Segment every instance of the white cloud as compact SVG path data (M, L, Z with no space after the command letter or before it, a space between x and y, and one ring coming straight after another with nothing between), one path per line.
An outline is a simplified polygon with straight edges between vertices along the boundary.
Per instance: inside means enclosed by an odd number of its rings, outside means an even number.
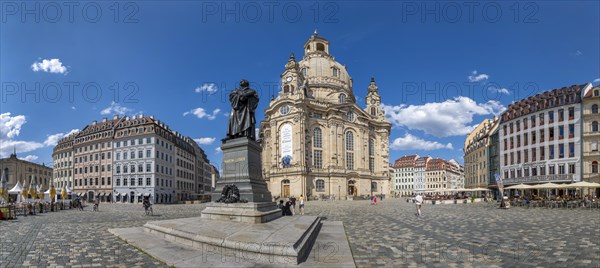
M475 71L472 71L471 75L468 76L468 78L470 82L477 82L489 79L489 75L485 74L478 74L477 70L473 70Z
M44 60L34 62L31 66L31 69L35 72L41 71L45 72L54 73L66 74L67 72L67 67L63 66L60 60L61 59L42 59Z
M0 139L5 140L3 139L8 139L13 138L19 135L22 125L26 123L26 119L24 115L11 116L10 112L0 114Z
M400 137L395 139L390 146L391 149L396 150L425 150L423 151L442 149L453 149L451 142L445 145L435 141L427 141L413 135L406 133L404 137Z
M28 155L24 157L20 157L18 158L26 161L32 162L38 159L39 157L35 155Z
M464 135L472 131L475 126L471 125L474 115L483 115L498 114L506 109L499 101L491 100L486 103L477 103L469 98L463 96L437 103L428 103L421 105L404 105L394 106L382 105L382 109L395 127L406 127L412 130L420 130L437 137L446 137L451 136Z
M600 82L600 78L597 78L592 81L595 83L596 83Z
M44 147L44 144L36 142L28 141L3 140L0 144L0 157L5 158L3 157L8 157L9 155L13 153L13 149L16 149L17 153L25 153L36 150L40 148Z
M72 110L76 110L76 107L74 106L71 107Z
M584 54L579 50L578 50L573 54L576 56L580 56Z
M105 108L106 109L101 110L100 114L103 115L117 114L122 115L129 112L133 111L132 109L122 106L114 101L112 101L109 107Z
M79 132L79 129L72 129L71 131L65 134L66 133L59 133L51 135L48 135L46 140L44 141L44 145L49 146L55 146L59 140L70 135L74 133Z
M488 91L494 92L507 95L510 95L510 91L506 88L500 88L492 86L490 86L489 88L488 86Z
M212 83L205 83L201 86L196 88L195 91L196 93L205 92L209 93L210 96L218 91L216 84Z
M201 145L209 145L213 143L216 139L217 138L211 137L204 137L202 138L194 139L194 141Z
M210 120L214 120L221 110L218 108L212 111L214 112L210 113L207 113L205 109L200 107L199 107L183 113L183 116L186 116L190 114L196 115L197 117L201 119L206 117L206 118Z
M220 147L216 147L218 148L215 148L215 152L218 154L223 152L222 151Z

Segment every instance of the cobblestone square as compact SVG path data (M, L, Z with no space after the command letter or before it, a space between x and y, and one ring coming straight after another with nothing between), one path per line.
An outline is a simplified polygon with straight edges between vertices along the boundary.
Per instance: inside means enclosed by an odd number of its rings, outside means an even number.
M385 199L372 206L369 201L311 201L306 203L306 214L323 216L328 220L343 221L357 267L600 267L600 209L578 209L514 208L507 210L497 209L493 203L484 204L426 205L423 209L424 216L416 218L413 204L401 199ZM198 216L205 205L154 205L155 216L145 216L141 205L119 204L102 204L99 212L93 212L89 206L82 212L74 210L47 213L24 217L11 221L0 221L0 267L26 266L111 267L153 267L166 265L118 239L106 230L113 228L142 226L146 221ZM320 250L320 258L335 255L335 246ZM325 267L327 262L321 262Z

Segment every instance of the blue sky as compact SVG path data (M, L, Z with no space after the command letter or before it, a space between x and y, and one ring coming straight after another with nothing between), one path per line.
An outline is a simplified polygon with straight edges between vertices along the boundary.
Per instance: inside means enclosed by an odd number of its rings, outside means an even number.
M370 77L376 78L386 113L393 124L391 139L391 160L407 154L429 155L461 161L465 134L484 118L491 118L512 102L536 93L569 85L600 81L600 5L596 1L501 2L379 2L375 1L325 2L203 2L197 1L105 2L86 2L73 6L60 2L2 2L0 9L0 79L3 87L0 105L0 157L6 157L15 145L21 157L41 163L51 163L52 147L59 138L92 122L117 113L153 115L174 129L199 141L212 162L220 166L221 156L218 147L226 129L228 108L225 95L243 78L250 80L253 88L259 90L261 99L257 120L261 120L270 96L278 92L279 77L291 51L301 58L303 44L315 29L331 42L330 51L337 61L347 65L354 82L354 92L362 106Z

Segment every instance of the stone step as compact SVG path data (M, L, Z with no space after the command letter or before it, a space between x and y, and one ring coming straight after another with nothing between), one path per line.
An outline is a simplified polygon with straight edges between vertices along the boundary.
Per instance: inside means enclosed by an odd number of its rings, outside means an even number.
M350 267L356 267L342 222L336 221L323 221L319 223L321 229L305 261L299 264L290 259L271 258L267 256L215 247L204 247L200 249L165 239L161 236L144 231L144 227L109 229L110 232L124 240L131 245L161 261L170 266L181 267Z
M214 252L232 251L242 255L255 254L261 258L269 260L277 260L283 263L299 263L305 260L320 231L321 223L321 218L314 216L288 216L270 222L261 224L251 224L238 222L211 220L198 217L182 219L150 222L144 225L144 231L170 241L196 249Z

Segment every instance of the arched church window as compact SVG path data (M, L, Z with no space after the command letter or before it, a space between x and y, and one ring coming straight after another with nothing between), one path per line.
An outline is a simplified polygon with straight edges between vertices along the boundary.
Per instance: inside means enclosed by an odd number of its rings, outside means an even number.
M318 127L317 126L314 130L313 137L313 146L316 148L322 148L322 130Z
M289 94L290 88L289 90L289 85L285 85L283 89L283 92L287 94L288 92Z
M375 116L376 114L376 108L375 107L371 107L371 115Z
M347 116L347 120L350 121L354 121L354 113L352 111L348 111L346 115Z
M342 94L339 95L339 103L344 104L342 103L346 103L346 95L342 93Z

